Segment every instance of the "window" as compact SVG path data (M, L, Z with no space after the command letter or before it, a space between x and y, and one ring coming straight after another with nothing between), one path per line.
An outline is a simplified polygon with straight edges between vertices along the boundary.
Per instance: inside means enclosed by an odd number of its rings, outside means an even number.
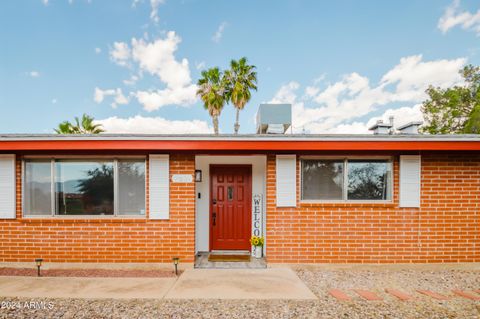
M303 160L302 165L303 186L302 193L303 199L308 200L343 200L343 179L344 165L343 161L333 160Z
M301 195L303 200L342 201L380 201L391 200L392 192L392 166L391 161L383 159L376 160L364 159L303 159L301 169L302 178Z
M114 215L114 181L113 162L101 161L60 160L55 162L55 195L56 213L59 215Z
M25 196L25 206L24 204L25 213L29 215L43 215L52 213L52 186L51 161L38 160L25 162L25 178L24 182Z
M145 215L145 159L55 159L49 160L29 159L25 161L24 186L25 195L24 204L26 215L103 215L107 216L118 215Z
M391 177L390 163L386 161L351 160L347 162L348 166L348 193L347 200L390 200L390 189L389 185Z
M124 215L137 214L139 213L144 214L145 208L145 163L134 160L118 160L118 193L119 197L118 204L118 215Z

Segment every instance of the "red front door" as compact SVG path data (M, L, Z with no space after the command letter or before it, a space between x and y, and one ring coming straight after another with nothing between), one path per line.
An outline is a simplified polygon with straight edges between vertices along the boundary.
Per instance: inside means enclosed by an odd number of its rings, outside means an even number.
M249 241L251 234L251 166L243 165L210 165L210 182L211 186L210 207L210 250L250 250L251 246Z

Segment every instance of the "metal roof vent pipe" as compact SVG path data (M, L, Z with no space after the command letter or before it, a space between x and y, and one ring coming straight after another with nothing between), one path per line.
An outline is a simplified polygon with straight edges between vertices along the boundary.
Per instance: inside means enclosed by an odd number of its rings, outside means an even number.
M374 125L369 128L369 130L373 131L373 134L376 135L386 135L391 134L391 132L393 125L390 123L384 123L383 120L377 120L377 121ZM393 119L391 119L391 122L393 122Z
M260 104L259 108L257 112L256 120L257 128L257 134L285 134L290 127L292 123L292 111L291 104Z
M414 122L410 122L398 127L397 129L399 132L399 134L419 134L419 127L424 123L421 121L412 121Z

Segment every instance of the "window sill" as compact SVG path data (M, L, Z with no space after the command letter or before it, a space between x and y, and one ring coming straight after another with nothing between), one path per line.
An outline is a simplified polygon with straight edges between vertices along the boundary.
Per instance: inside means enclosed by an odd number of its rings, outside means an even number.
M397 205L392 201L300 201L299 204L300 207L317 207L321 206L326 207L363 207L367 206L376 207L394 207Z
M22 221L29 222L73 222L71 221L80 222L133 222L146 221L147 219L146 215L131 215L119 216L109 215L111 216L103 215L100 216L96 215L78 215L60 216L42 215L34 216L30 215L28 216L23 216L19 219Z

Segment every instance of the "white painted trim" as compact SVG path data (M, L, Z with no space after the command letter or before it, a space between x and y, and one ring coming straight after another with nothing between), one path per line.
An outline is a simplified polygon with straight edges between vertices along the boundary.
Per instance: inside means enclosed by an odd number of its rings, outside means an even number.
M22 196L21 200L22 206L22 218L40 219L43 218L68 219L113 219L117 218L134 219L146 219L146 196L147 192L145 191L145 213L143 214L119 214L118 211L118 161L135 159L143 162L145 166L145 174L147 174L146 164L147 165L146 156L101 156L68 155L64 156L24 156L22 159L22 169L21 173L22 183ZM55 196L56 160L61 160L63 159L70 159L73 161L80 161L84 160L92 161L96 159L101 160L111 160L113 164L114 172L114 213L110 215L57 215L57 203ZM26 160L45 160L49 160L51 164L51 206L52 210L51 214L43 214L45 215L34 214L30 215L25 212L25 193L26 195L25 186L26 188L25 177L26 169L25 164ZM145 176L145 190L146 190L147 184L147 176Z
M297 155L276 155L276 174L275 178L276 186L276 207L296 207L297 203Z
M210 164L219 165L226 164L252 165L252 196L257 193L262 194L262 205L263 209L262 228L263 235L265 239L264 252L264 256L267 243L266 232L266 220L267 216L266 207L266 171L267 159L266 155L221 155L217 156L205 155L197 155L195 158L195 169L202 169L202 182L195 182L195 196L196 202L195 209L196 213L195 224L195 252L201 252L208 251L209 247L209 219L210 209L209 205L210 201ZM201 199L198 198L199 191L201 194ZM252 230L253 228L253 213L252 215ZM253 199L252 197L252 213L253 211Z
M400 155L400 166L399 193L399 207L414 207L419 208L421 204L421 155Z
M322 156L309 155L309 156L300 156L300 182L299 186L300 198L300 203L311 204L392 204L394 201L394 184L395 180L394 173L394 156L370 156L366 155L344 156L336 156L332 155ZM347 198L348 194L347 192L348 186L348 160L386 160L390 165L390 172L391 174L389 184L390 199L384 200L352 200ZM327 200L303 199L303 160L334 160L343 161L344 165L343 180L342 199L336 200Z
M150 154L149 157L149 219L164 220L169 220L170 200L170 179L169 154Z
M3 165L0 165L0 176L5 176L5 180L0 180L0 219L16 219L16 154L0 154L0 163Z

